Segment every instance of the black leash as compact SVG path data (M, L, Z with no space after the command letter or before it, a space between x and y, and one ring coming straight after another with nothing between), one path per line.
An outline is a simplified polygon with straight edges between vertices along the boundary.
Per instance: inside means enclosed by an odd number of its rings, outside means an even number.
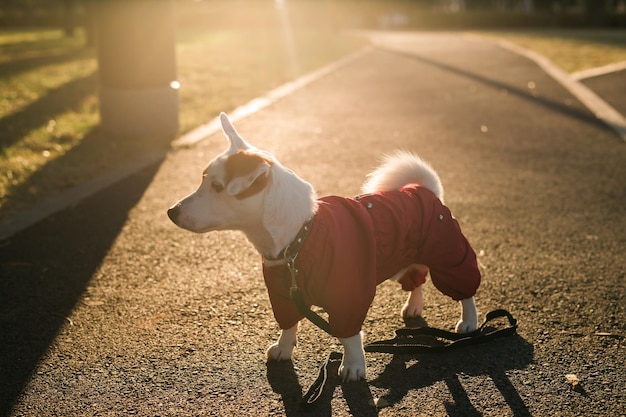
M295 261L304 242L312 226L313 217L305 222L295 238L284 250L281 255L286 261L286 265L291 277L290 295L300 312L313 323L327 333L331 334L330 324L324 319L309 308L306 304L296 278L299 271L295 265Z
M378 341L367 344L364 348L366 352L372 352L398 354L438 353L445 351L476 344L481 344L499 338L514 335L518 327L518 321L507 310L499 309L488 313L484 321L478 329L471 333L461 334L431 327L413 328L403 328L395 331L396 336L392 339ZM340 352L332 352L321 367L317 378L303 397L301 405L308 408L313 406L332 385L333 389L338 380L337 372L343 356ZM507 318L509 327L495 328L490 326L497 318ZM325 320L313 312L313 315L328 324ZM328 384L334 380L334 384Z
M413 328L403 328L395 331L396 336L392 339L378 341L370 343L364 346L365 352L373 352L399 354L434 353L457 348L469 345L485 343L494 339L515 334L518 326L518 321L507 310L499 309L488 313L484 321L477 330L470 333L461 334L431 327ZM509 326L501 329L494 329L487 326L490 322L503 317L508 319Z
M297 285L292 285L290 289L290 295L292 299L296 305L301 314L302 314L310 321L318 327L323 330L331 336L331 328L329 322L307 307L304 301L301 291Z

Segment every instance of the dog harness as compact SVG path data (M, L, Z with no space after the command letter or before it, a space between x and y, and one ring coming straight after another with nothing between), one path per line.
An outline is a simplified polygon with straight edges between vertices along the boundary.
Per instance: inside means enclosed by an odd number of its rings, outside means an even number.
M316 305L323 308L328 314L332 336L344 338L353 336L359 332L376 292L376 286L410 265L421 264L428 266L433 283L441 292L455 300L473 297L480 283L480 275L475 254L450 211L431 191L418 185L409 185L398 191L386 191L349 198L330 196L321 198L313 222L308 225L307 235L299 250L295 261L298 274L294 276L306 306ZM291 298L292 275L285 264L270 266L263 264L263 273L274 315L281 329L292 328L304 316ZM425 282L425 276L412 269L398 279L404 290L411 291Z

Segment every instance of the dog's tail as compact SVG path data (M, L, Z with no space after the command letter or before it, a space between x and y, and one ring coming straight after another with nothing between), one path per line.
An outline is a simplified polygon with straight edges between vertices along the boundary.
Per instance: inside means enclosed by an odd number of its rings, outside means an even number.
M426 162L418 156L412 153L403 151L398 151L394 153L386 156L381 166L369 174L362 188L364 193L371 193L381 191L399 190L404 186L408 184L418 184L430 190L443 202L444 193L442 184L438 175L434 169Z

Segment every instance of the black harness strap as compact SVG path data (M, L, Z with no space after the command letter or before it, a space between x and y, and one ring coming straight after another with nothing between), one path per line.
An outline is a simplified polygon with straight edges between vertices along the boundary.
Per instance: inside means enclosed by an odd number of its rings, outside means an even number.
M290 289L290 294L299 311L310 321L318 327L326 332L326 333L331 334L331 328L329 322L307 307L304 301L301 291L298 286L292 286Z
M282 253L286 261L287 268L291 275L290 292L290 296L294 302L301 314L327 333L331 335L331 328L328 322L309 308L306 304L301 290L298 285L297 278L298 271L295 262L312 226L314 219L313 217L305 222L294 240L286 247Z

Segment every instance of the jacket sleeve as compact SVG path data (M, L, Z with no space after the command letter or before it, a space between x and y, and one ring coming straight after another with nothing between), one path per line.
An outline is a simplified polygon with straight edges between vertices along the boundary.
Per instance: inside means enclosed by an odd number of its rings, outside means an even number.
M438 290L455 300L461 300L474 296L481 282L481 275L477 263L476 254L463 234L457 221L452 215L449 209L437 200L435 207L423 255L425 263L430 267L431 280Z
M313 281L317 283L316 288L309 291L311 295L327 312L333 336L343 338L351 337L359 333L376 291L376 264L375 242L371 238L373 230L367 211L357 203L349 211L342 207L333 207L332 216L327 216L322 232L323 239L319 242L315 242L314 253L306 257L310 263L307 269Z
M289 329L298 323L303 317L292 300L289 293L290 274L285 265L281 265L268 267L264 263L263 268L264 279L267 288L274 316L281 329Z

